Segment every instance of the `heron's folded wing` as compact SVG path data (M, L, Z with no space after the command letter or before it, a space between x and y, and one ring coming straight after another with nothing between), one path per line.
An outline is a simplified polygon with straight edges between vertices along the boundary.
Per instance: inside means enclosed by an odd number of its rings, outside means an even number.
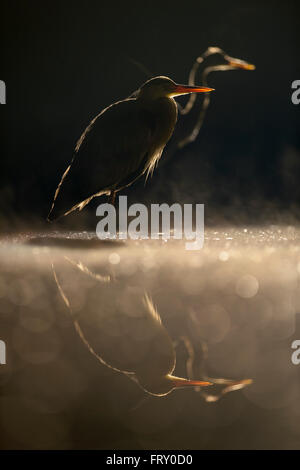
M62 179L56 195L55 205L60 212L65 211L96 194L108 192L113 186L136 177L137 172L141 172L147 161L147 154L152 144L152 138L154 133L155 123L151 115L141 110L135 99L130 99L113 104L93 119L80 138L76 145L74 157L69 168L65 173Z

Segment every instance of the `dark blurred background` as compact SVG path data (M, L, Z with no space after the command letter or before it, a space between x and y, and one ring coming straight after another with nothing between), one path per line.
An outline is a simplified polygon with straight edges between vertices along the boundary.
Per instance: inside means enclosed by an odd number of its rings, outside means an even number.
M299 47L299 6L297 1L273 2L239 1L151 1L104 2L5 2L1 8L1 78L7 85L7 104L0 107L1 141L0 205L2 230L17 226L21 222L45 220L56 185L71 158L76 141L90 120L104 107L127 96L149 77L133 61L140 63L156 75L166 75L181 83L187 82L189 70L195 58L209 46L220 46L229 54L256 64L255 72L237 71L213 73L208 84L216 88L204 125L196 142L164 161L164 156L153 176L146 184L141 180L125 192L131 202L184 202L205 203L207 222L230 220L235 222L272 220L282 217L297 219L300 213L300 152L299 119L300 107L291 103L291 82L300 78ZM91 211L99 200L91 204Z

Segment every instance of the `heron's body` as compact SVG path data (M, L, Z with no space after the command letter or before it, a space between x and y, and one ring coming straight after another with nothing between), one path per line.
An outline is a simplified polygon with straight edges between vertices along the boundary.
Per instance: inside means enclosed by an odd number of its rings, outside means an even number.
M72 161L63 175L56 191L48 219L53 220L76 209L82 209L93 197L105 194L112 194L131 184L142 175L147 175L152 172L174 130L177 118L177 105L172 96L186 93L204 91L210 91L210 88L196 87L186 87L176 84L166 77L157 77L148 81L136 92L136 96L113 104L104 110L93 119L80 138L77 143Z

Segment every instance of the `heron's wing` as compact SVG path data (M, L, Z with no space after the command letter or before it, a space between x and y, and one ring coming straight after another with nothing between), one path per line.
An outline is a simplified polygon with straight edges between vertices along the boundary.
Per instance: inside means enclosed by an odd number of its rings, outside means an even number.
M144 347L146 351L142 364L143 370L136 370L137 375L145 374L146 373L150 376L163 376L172 373L175 367L176 360L176 356L173 343L168 333L161 320L161 318L152 300L147 293L143 297L142 302L144 307L143 316L140 320L142 328L148 331L147 338L144 338ZM134 327L138 330L139 327L137 318ZM146 350L146 343L148 343L148 346ZM134 336L140 336L139 334Z
M59 281L58 276L53 263L52 264L52 269L55 282L57 286L59 292L61 296L71 315L74 325L75 329L79 336L82 341L91 353L97 358L100 363L109 368L117 372L120 372L126 375L130 376L135 373L130 370L124 370L113 365L109 363L95 350L90 342L84 333L76 316L72 310L72 301L66 294Z
M105 282L105 292L97 287L89 287L89 297L86 301L84 314L80 312L73 318L78 333L93 354L103 363L114 369L129 373L133 372L140 376L163 376L172 373L175 367L176 356L172 341L150 296L146 293L142 294L130 289L121 290L119 285L117 298L115 294L116 288ZM98 280L98 276L81 263L76 263L65 257L69 264L84 276L99 282L103 285L103 281ZM71 296L66 300L66 294L58 282L57 277L54 272L55 279L60 292L69 309L71 309ZM83 286L83 277L79 285ZM107 310L108 314L102 315Z
M85 265L80 261L77 262L67 256L63 256L68 262L87 275L93 279L94 279L102 283L107 283L111 282L111 276L109 275L103 275L96 273L92 271Z
M65 172L56 191L52 210L54 218L80 206L83 201L89 201L93 196L108 193L116 187L125 186L142 174L147 167L147 156L152 143L155 126L153 116L139 107L135 99L128 99L116 103L108 107L93 119L80 138L77 143L73 160Z

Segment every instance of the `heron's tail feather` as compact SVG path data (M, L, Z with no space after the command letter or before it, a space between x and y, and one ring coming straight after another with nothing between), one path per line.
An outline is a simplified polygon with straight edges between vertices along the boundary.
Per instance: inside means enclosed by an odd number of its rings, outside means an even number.
M75 154L70 164L67 168L62 176L55 192L52 204L49 212L47 218L49 222L55 221L67 215L76 210L80 211L95 197L105 194L108 194L112 191L108 188L105 188L93 194L89 193L88 188L79 188L74 186L74 173L77 174L73 164L76 154Z
M46 219L50 222L56 221L65 216L69 214L77 209L80 211L81 210L87 205L94 196L93 196L89 198L76 204L69 209L59 209L56 204L53 203L49 213Z
M66 215L60 211L57 212L56 203L62 184L64 181L71 167L74 157L73 157L72 161L63 174L59 183L56 189L51 207L47 217L47 220L50 222L56 220L64 215Z

